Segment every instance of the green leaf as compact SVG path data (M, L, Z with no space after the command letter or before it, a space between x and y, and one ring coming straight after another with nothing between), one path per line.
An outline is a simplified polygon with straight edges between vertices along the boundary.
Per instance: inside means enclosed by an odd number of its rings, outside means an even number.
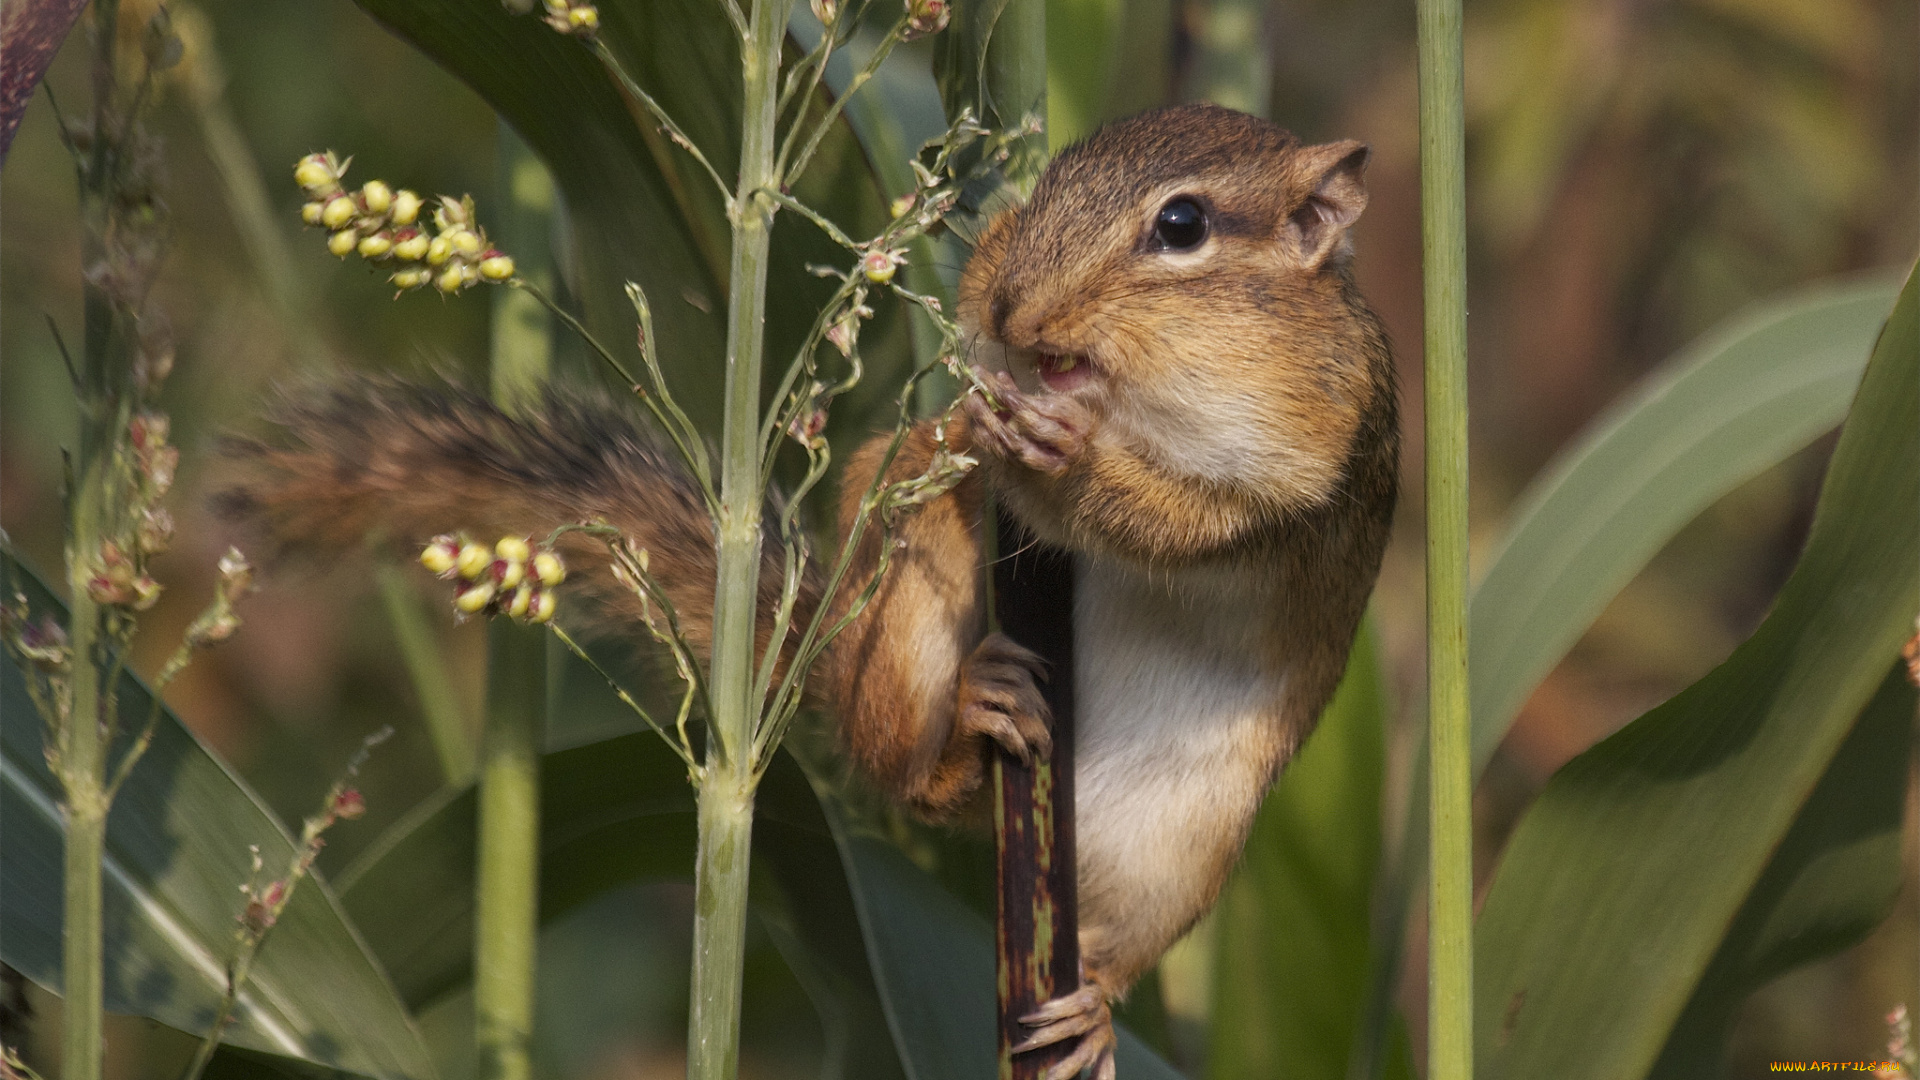
M1372 900L1380 856L1387 706L1372 623L1366 623L1358 635L1341 685L1314 732L1266 799L1250 833L1240 867L1215 911L1213 1008L1209 1020L1207 1067L1212 1078L1346 1077L1362 1019L1372 955ZM1412 1078L1402 1032L1389 1075Z
M1685 524L1733 488L1792 454L1841 421L1897 288L1897 280L1878 279L1819 287L1743 315L1681 353L1588 429L1527 491L1513 512L1514 524L1471 599L1470 642L1475 769L1483 769L1529 694L1585 632L1607 604Z
M691 880L695 846L695 804L684 766L657 736L647 730L544 755L542 761L540 918L549 923L603 892L638 880ZM882 1078L901 1074L868 970L859 926L833 841L811 787L789 756L782 754L770 768L757 795L752 880L754 911L821 1012L823 1027L850 1033L843 1046L846 1076ZM419 1007L466 982L471 972L476 825L473 789L450 790L416 809L341 875L343 902L391 969L406 1000Z
M1902 885L1901 833L1916 701L1903 667L1896 664L1850 734L1738 914L1677 1023L1649 1077L1653 1080L1684 1080L1716 1073L1737 1009L1754 990L1792 967L1839 951L1866 938L1891 910Z
M852 832L829 802L825 805L857 909L876 983L903 1062L912 1080L968 1080L997 1074L995 974L992 927L890 843ZM1120 1043L1116 1056L1118 1072L1130 1080L1178 1080L1180 1075L1123 1026L1115 1024Z
M270 871L289 865L295 842L254 795L165 710L153 743L118 795L109 819L104 877L107 1010L144 1015L193 1035L205 1034L225 986L225 966L235 952L240 885L250 879L249 845L257 845ZM368 1076L385 1078L430 1077L434 1068L393 986L344 916L325 880L316 874L301 884L259 954L226 1042ZM62 979L63 847L59 789L42 756L42 728L17 667L0 663L0 817L6 821L6 843L0 847L0 959L56 993ZM64 608L41 583L8 558L10 577L27 595L35 613L64 614ZM117 690L126 728L144 720L151 698L130 675Z
M823 1026L848 1030L846 1076L972 1077L980 1055L993 1070L994 978L990 932L981 919L883 841L844 837L830 795L818 797L791 757L783 753L769 770L756 800L752 902L756 914L822 1012ZM608 889L636 880L690 880L694 850L694 804L683 766L653 733L642 732L545 755L542 768L541 919L548 922ZM343 874L343 901L411 1003L421 1006L467 980L470 969L475 806L470 788L421 806ZM1121 1065L1130 1077L1177 1076L1125 1033Z
M1103 119L1123 15L1123 0L1046 0L1047 132L1050 147L1057 150L1091 133Z
M1874 351L1828 471L1805 552L1763 626L1714 672L1561 769L1516 831L1486 900L1477 935L1476 1049L1482 1077L1628 1078L1644 1076L1653 1065L1748 903L1766 907L1767 872L1814 796L1911 629L1920 600L1920 359L1920 308L1911 274ZM1865 914L1884 901L1881 889L1854 890L1847 911ZM1784 910L1833 912L1847 897L1835 893ZM1785 956L1764 933L1756 956ZM1803 828L1821 835L1827 826L1812 818Z

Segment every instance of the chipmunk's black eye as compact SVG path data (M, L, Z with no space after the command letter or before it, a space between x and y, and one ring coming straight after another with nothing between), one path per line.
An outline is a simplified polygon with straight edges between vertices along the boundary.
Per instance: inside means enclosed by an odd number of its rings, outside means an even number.
M1161 208L1155 222L1154 231L1155 239L1168 250L1181 251L1193 249L1205 241L1208 234L1208 225L1205 212L1193 198L1181 197L1169 202Z

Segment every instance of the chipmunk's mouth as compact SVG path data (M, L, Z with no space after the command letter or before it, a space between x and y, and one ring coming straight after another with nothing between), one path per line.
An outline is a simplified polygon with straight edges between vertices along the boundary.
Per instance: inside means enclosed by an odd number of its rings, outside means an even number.
M1095 369L1086 357L1074 354L1037 353L1035 357L1035 366L1042 380L1050 390L1063 392L1072 390L1083 385L1094 377Z

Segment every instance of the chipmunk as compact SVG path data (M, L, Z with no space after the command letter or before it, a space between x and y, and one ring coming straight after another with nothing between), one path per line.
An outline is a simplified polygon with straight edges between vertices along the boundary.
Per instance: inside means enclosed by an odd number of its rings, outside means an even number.
M910 431L889 479L919 476L940 445L979 456L984 466L898 526L892 566L871 603L835 643L818 680L853 762L891 795L929 818L951 817L980 784L990 743L1027 758L1050 745L1037 657L985 627L982 510L988 493L1039 537L1076 555L1077 831L1083 988L1037 1009L1022 1050L1079 1040L1049 1076L1114 1075L1111 1004L1211 907L1236 861L1260 801L1333 694L1379 567L1396 496L1398 437L1394 368L1385 332L1352 284L1348 228L1364 208L1367 149L1355 141L1309 146L1272 124L1213 105L1188 105L1148 113L1107 126L1054 159L1024 205L1002 212L987 228L961 278L959 312L970 359L994 393L972 394L942 432L929 420ZM377 529L414 540L460 528L539 533L569 521L602 518L645 548L696 649L709 641L714 573L711 522L693 483L620 413L586 399L553 396L531 415L513 419L464 391L361 378L285 404L276 416L288 439L238 447L253 469L222 501L294 544L341 548ZM607 574L595 544L572 538L568 558L614 620L640 621L638 601ZM854 455L847 476L871 477L883 453L884 437ZM873 572L881 543L869 530L849 580ZM778 548L763 572L763 609L779 597ZM849 483L839 511L844 536L864 485ZM811 583L800 606L819 603Z

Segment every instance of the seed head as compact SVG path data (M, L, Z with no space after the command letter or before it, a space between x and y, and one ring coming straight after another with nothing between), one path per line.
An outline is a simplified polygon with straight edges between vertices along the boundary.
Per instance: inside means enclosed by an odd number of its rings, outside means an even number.
M321 217L321 224L330 229L339 229L353 220L357 215L358 209L353 199L343 194L335 197L325 203Z
M535 575L543 586L550 588L556 587L564 581L566 574L564 565L558 553L550 550L542 550L532 557L532 567Z
M406 227L394 232L393 255L398 258L410 262L418 261L425 257L431 241L425 234L416 228Z
M355 230L348 228L334 232L330 235L327 244L329 252L339 257L344 258L355 250L359 241L359 236Z
M495 249L489 249L484 255L478 265L479 274L487 280L495 282L505 281L513 277L515 270L514 262L510 257Z
M374 215L385 215L392 205L394 194L391 188L378 179L367 182L362 188L360 194L361 202L367 213Z
M323 216L326 204L319 201L310 201L302 205L301 212L303 223L309 226L319 226L323 224Z
M435 280L435 286L444 293L451 294L458 292L465 283L465 272L459 264L450 264L444 269Z
M433 538L420 554L420 563L434 574L447 575L455 569L460 552L460 548L454 537L446 534Z
M557 605L555 594L549 590L535 590L530 600L527 619L536 624L544 624L552 621Z
M336 160L331 152L310 154L297 163L295 171L295 182L310 194L317 195L337 188L340 176L344 173L346 166Z
M389 280L401 291L405 291L422 287L428 284L431 279L431 272L423 268L414 267L398 271L391 275Z
M425 256L426 262L433 267L439 267L446 263L451 256L453 250L451 242L444 234L433 238L429 243Z
M494 582L484 580L466 585L455 597L455 607L464 614L476 614L485 609L495 596L496 590Z
M470 542L463 545L459 550L456 557L456 568L461 577L471 580L479 579L491 565L493 559L492 555L485 546Z
M389 234L381 232L372 234L360 239L356 249L362 257L372 260L384 259L390 255L395 245Z
M423 204L420 196L410 190L402 189L394 193L390 213L391 220L397 225L412 225L417 219Z
M536 591L531 582L523 582L514 590L513 594L506 607L507 614L516 619L524 619L530 609L531 601Z

